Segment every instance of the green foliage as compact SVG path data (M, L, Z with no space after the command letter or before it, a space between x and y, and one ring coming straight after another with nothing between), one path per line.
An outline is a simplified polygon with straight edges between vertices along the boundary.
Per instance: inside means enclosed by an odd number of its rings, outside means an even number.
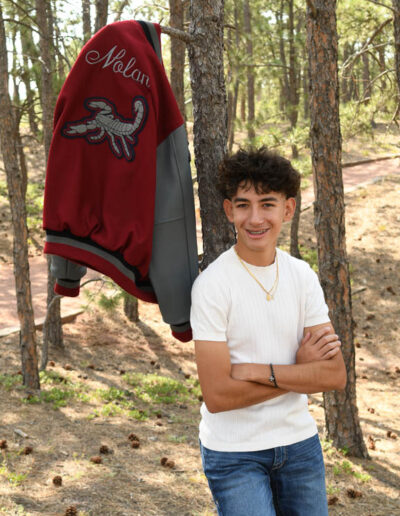
M148 403L163 403L168 404L189 401L200 394L200 390L198 386L192 385L188 381L180 382L172 378L154 374L130 373L126 373L123 377L128 384L134 387L134 393L139 399Z
M98 301L98 305L105 310L110 312L115 311L119 304L122 298L122 296L121 292L114 292L116 293L107 294L101 293L99 298Z
M10 471L6 465L2 465L1 467L0 465L0 475L4 477L7 480L14 486L18 486L27 478L27 474L25 473L26 474L17 473Z
M329 483L326 487L327 496L328 495L334 495L339 493L340 491L340 490L337 486L330 484Z
M26 199L27 221L28 227L31 229L40 229L42 224L43 202L44 184L40 183L28 183L27 188Z
M66 406L68 400L72 399L77 395L73 389L62 389L58 387L54 387L48 390L42 390L38 395L30 396L24 399L24 403L31 404L48 403L53 405L51 406L55 409Z
M149 416L148 412L144 410L132 409L133 410L129 410L128 415L131 418L139 421L143 421L147 420Z
M371 476L366 473L360 472L354 469L353 464L346 460L340 462L336 462L333 468L333 472L335 476L346 475L350 475L365 483L371 481Z
M17 374L18 375L6 374L0 374L0 385L4 387L6 390L10 390L17 386L22 386L22 376Z
M0 197L2 197L7 198L8 196L7 184L6 180L1 180L0 178Z
M39 374L41 384L58 384L62 383L66 385L70 385L71 383L69 379L63 376L55 371L50 371L44 370L46 371L41 371Z
M126 399L127 392L116 388L114 387L110 387L110 388L105 390L99 389L96 392L97 395L101 400L109 402L124 400Z
M318 254L316 249L314 248L307 247L303 245L299 246L301 256L311 267L315 272L318 272Z

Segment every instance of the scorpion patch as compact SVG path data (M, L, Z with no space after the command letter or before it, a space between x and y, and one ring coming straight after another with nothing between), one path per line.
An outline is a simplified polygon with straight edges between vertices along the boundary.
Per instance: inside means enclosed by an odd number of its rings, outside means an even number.
M119 159L124 158L128 161L133 161L135 157L134 147L138 144L138 135L145 125L148 112L148 106L144 97L140 96L135 96L132 101L132 119L127 119L118 113L115 104L107 99L100 97L92 97L84 100L84 107L90 112L90 115L79 120L71 122L67 122L62 129L61 133L64 137L71 138L76 138L83 137L90 144L99 144L107 140L112 153Z

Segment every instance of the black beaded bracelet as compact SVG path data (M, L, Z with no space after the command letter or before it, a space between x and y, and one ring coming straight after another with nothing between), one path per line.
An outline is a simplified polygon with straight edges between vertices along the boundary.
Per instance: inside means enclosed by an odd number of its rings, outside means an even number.
M270 364L270 368L271 372L269 379L269 382L273 383L275 388L279 388L278 387L275 376L273 366L274 365Z

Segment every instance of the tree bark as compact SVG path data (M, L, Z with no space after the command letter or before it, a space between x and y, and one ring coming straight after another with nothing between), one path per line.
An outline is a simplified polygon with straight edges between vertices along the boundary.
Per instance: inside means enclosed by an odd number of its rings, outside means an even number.
M363 73L362 71L363 93L363 99L365 103L369 102L372 92L371 78L370 73L369 56L368 52L363 52L362 55Z
M302 258L299 247L298 234L299 227L300 223L301 207L301 193L300 188L296 198L296 207L295 212L293 218L291 222L290 241L290 254L300 259Z
M223 36L224 0L192 0L190 9L191 19L189 31L194 41L188 45L192 91L194 126L194 147L202 225L204 254L201 266L203 269L218 256L232 245L234 241L233 227L227 221L222 208L222 200L215 187L218 166L226 151L227 137L227 112L225 88L223 58Z
M300 99L298 89L299 85L298 80L299 75L298 70L298 61L296 57L295 35L294 18L294 4L293 0L288 0L288 28L289 50L289 65L287 82L288 88L287 114L292 132L294 131L297 125L298 118L299 104ZM296 199L296 209L291 223L290 244L290 251L293 256L301 258L298 241L298 232L300 223L301 205L301 193L299 189ZM297 159L299 155L296 141L291 144L292 155L292 159Z
M55 60L51 53L53 37L50 28L51 13L50 15L51 6L50 1L36 0L36 11L38 27L40 28L40 38L39 42L41 58L41 98L43 131L46 162L48 157L52 137L53 127L53 114L55 102L55 97L52 82L52 75L55 68ZM50 312L47 320L48 322L43 329L43 340L58 348L63 348L63 339L60 308L60 299L58 298L51 305ZM52 277L50 270L50 257L47 255L48 269L47 296L47 306L49 306L55 295L54 290L55 278Z
M90 0L82 0L82 20L83 38L83 42L86 43L91 37L91 25L90 4Z
M237 114L237 110L239 90L239 72L236 60L231 63L233 85L233 92L231 88L231 97L230 102L228 102L228 149L230 153L233 147L235 135L235 129ZM240 42L240 24L237 0L234 0L234 8L235 40L236 48L239 48Z
M255 77L253 65L253 50L252 31L251 14L249 0L244 0L244 28L246 43L247 62L250 66L247 67L247 105L248 109L247 118L247 130L248 138L251 142L255 137L255 131L254 127L255 119Z
M124 312L127 318L132 322L138 322L139 320L138 301L138 299L134 297L127 294L123 296L123 300Z
M332 440L335 447L348 449L351 456L368 457L361 431L356 400L355 357L353 338L353 327L349 265L346 250L344 197L341 164L341 139L339 113L337 53L336 0L313 0L316 16L307 8L307 38L310 72L310 81L311 145L315 195L314 211L318 248L318 258L320 279L329 309L331 321L342 342L342 350L347 370L347 384L344 392L332 391L324 394L325 415L328 438Z
M101 29L101 28L107 24L108 12L108 0L96 0L96 11L95 28L95 32L96 32Z
M400 111L400 0L392 0L392 4L394 11L393 21L394 35L394 41L395 63L395 70L397 83L398 93L397 95L398 99L398 106L396 112L396 116Z
M177 38L172 37L170 42L171 48L171 69L170 80L172 89L182 115L186 122L185 108L184 87L184 70L186 46L185 43ZM184 5L182 0L169 0L170 12L170 23L171 27L181 30L184 30Z
M16 122L13 112L8 87L8 71L6 38L1 5L0 6L0 141L7 180L7 186L11 212L13 229L13 258L17 305L17 310L20 323L20 347L22 367L23 384L32 389L40 389L36 343L36 337L32 302L28 255L28 233L26 221L26 209L22 174L18 162L18 154L14 136L16 132L15 126Z

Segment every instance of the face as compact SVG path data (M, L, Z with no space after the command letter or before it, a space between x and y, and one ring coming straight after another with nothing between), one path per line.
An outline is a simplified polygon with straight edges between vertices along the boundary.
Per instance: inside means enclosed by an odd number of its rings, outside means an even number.
M295 208L295 198L286 199L284 194L276 192L258 193L253 185L249 187L242 185L238 189L232 200L224 199L224 211L229 221L234 224L237 232L237 242L236 249L242 259L255 265L268 265L274 261L276 244L283 222L289 221L293 216Z

